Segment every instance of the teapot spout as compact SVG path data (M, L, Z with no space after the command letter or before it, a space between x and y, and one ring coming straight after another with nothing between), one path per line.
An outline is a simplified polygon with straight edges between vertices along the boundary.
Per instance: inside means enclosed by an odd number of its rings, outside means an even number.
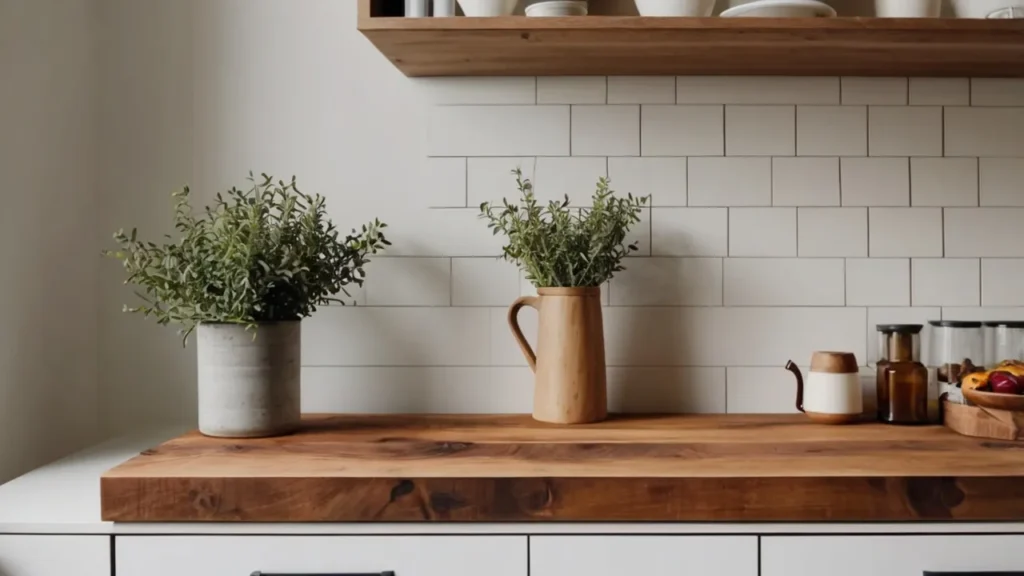
M798 366L791 360L785 365L785 369L791 371L795 376L797 384L796 407L800 412L804 412L803 401L804 383L802 374Z

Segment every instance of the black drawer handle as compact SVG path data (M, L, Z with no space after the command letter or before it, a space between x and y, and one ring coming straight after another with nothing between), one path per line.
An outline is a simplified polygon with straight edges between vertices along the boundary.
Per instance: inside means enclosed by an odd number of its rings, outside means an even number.
M352 573L333 573L329 574L325 573L321 574L273 574L256 571L251 574L251 576L395 576L394 571L387 571L375 573L366 573L362 574Z

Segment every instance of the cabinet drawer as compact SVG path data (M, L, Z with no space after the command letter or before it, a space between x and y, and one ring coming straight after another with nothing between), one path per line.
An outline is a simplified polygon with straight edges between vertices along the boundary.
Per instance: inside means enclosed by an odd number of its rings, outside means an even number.
M920 576L925 572L975 572L1024 571L1024 536L979 535L975 536L910 536L888 535L884 536L842 536L766 537L762 539L762 576L769 576L882 576Z
M527 576L527 538L515 536L385 536L128 536L116 538L116 564L118 576L247 576L257 571L274 574L329 574L394 572L396 576Z
M40 535L36 536L10 535L0 535L0 576L50 576L66 574L73 574L77 576L110 576L110 536L80 536Z
M758 545L756 536L717 537L691 536L660 536L639 535L635 536L566 536L532 537L530 545L530 576L621 576L635 574L658 576L758 576Z

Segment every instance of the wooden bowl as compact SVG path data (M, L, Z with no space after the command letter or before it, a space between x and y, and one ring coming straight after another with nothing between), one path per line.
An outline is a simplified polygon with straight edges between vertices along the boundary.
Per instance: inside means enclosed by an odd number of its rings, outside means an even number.
M980 391L975 389L963 390L964 397L975 405L987 408L1017 412L1024 412L1024 396Z

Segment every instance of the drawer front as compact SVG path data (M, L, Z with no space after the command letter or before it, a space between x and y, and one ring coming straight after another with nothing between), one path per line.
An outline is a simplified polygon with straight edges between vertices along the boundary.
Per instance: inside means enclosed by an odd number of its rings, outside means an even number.
M530 544L530 576L625 576L629 575L672 576L758 576L758 545L756 536L705 537L701 536L568 536L532 537Z
M0 576L52 576L65 574L79 576L110 576L110 536L80 536L40 535L36 536L8 535L0 535Z
M926 572L938 573L947 572L1024 572L1024 536L979 535L975 536L910 536L888 535L877 536L763 537L762 542L762 576L769 576L886 576L920 576Z
M116 537L116 564L118 576L248 576L255 572L286 575L291 574L369 574L390 571L397 576L527 576L527 538L517 536L151 536Z

